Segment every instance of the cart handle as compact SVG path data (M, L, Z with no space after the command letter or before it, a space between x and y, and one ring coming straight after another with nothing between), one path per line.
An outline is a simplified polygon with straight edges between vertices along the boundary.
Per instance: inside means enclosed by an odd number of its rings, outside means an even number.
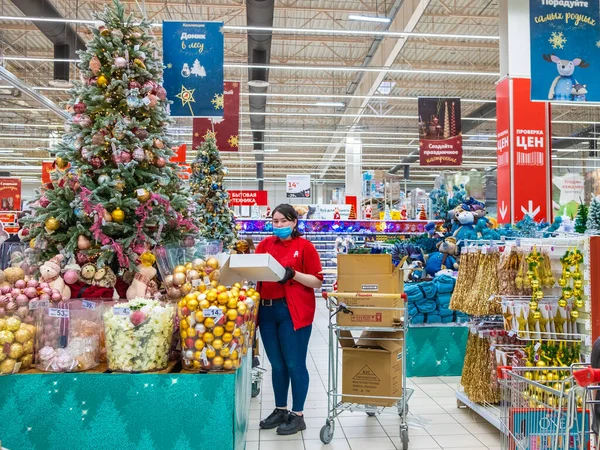
M497 366L496 369L497 373L497 377L499 380L504 379L508 378L507 377L505 373L512 370L512 366Z
M363 292L353 293L343 293L337 292L328 294L326 295L338 298L354 298L358 297L367 298L404 298L404 294L397 294L375 293L367 293Z
M579 370L573 372L573 377L574 375L575 380L580 387L586 387L592 384L600 382L600 369L588 368L583 369Z

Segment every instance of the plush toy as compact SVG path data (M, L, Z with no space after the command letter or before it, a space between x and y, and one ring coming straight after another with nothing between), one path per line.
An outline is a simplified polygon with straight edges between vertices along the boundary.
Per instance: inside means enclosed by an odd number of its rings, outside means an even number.
M24 279L25 273L23 269L19 267L10 267L3 270L7 282L13 285L16 281Z
M137 271L131 284L127 291L127 299L142 298L148 298L154 294L148 289L150 288L152 279L157 275L157 270L152 266L148 266L140 263L137 267Z
M61 275L61 262L65 259L63 255L59 254L43 264L40 268L40 273L41 281L49 283L49 285L52 289L56 289L62 293L62 299L66 301L70 299L71 295L71 290L65 283Z
M90 263L86 263L81 269L79 279L86 284L91 285L93 284L94 278L96 272L96 268L94 264Z
M438 251L430 254L425 265L425 270L428 275L435 276L440 271L444 269L454 270L458 269L458 264L455 256L458 255L458 248L456 238L452 237L448 237L444 241L437 244Z
M477 239L477 234L474 229L475 217L474 213L470 211L463 210L457 214L456 218L459 225L456 228L453 235L456 239L460 241L465 240L473 240Z
M116 276L110 267L107 266L97 269L93 278L93 285L106 288L113 288L113 300L119 300L119 295L116 290L115 287L117 280Z
M413 261L410 265L410 272L408 278L409 281L420 281L424 276L424 271L423 264L422 262L417 260L418 261Z

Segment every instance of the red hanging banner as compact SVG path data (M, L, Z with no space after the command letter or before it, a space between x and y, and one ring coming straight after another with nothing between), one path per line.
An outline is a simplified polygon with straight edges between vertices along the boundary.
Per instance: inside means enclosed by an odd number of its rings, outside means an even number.
M42 170L41 179L43 184L51 182L51 172L56 169L54 167L54 162L49 162L46 161L42 162Z
M185 143L176 148L173 148L173 150L176 154L171 158L171 162L182 163L186 163L186 159L187 147Z
M240 98L240 87L238 82L230 82L226 81L224 84L224 110L223 117L215 119L201 118L197 118L193 119L193 147L194 149L205 141L207 137L214 135L217 141L217 146L220 151L238 151L239 141L239 120Z
M440 98L436 97L428 98L420 97L418 101L420 147L420 166L460 166L462 162L462 156L461 105L459 98Z
M0 178L0 211L21 211L21 178Z
M229 198L229 206L268 206L268 192L259 190L228 190Z
M497 197L498 213L497 218L499 223L504 224L511 223L511 182L510 137L510 110L509 87L509 79L505 78L496 84L497 136Z

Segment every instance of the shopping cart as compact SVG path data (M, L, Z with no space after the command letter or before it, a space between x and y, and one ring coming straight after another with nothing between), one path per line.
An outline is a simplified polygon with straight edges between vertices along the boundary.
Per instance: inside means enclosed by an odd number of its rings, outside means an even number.
M578 386L578 393L581 399L581 409L587 412L588 416L588 421L585 428L582 429L580 439L581 446L579 450L586 448L593 448L598 449L600 444L599 434L600 412L600 396L598 393L600 390L600 369L591 368L589 364L579 364L573 367L573 377ZM587 447L583 447L586 442L588 443Z
M578 450L589 449L589 415L574 387L575 383L572 374L572 368L558 367L505 367L498 367L498 376L502 391L501 402L502 450Z
M320 432L320 439L325 445L332 441L335 430L336 418L344 411L359 411L371 416L392 411L400 416L400 437L403 450L407 450L409 445L407 417L408 411L408 401L414 391L406 387L406 343L404 338L393 337L395 332L402 331L407 332L408 314L403 302L401 308L379 308L377 309L399 311L402 316L401 322L396 326L392 327L338 326L336 319L337 314L352 314L355 310L366 309L374 309L372 307L347 306L341 301L345 298L365 297L388 298L399 298L402 294L356 293L331 293L323 292L323 296L326 300L329 313L329 352L328 375L328 416L325 423ZM383 339L401 342L402 374L402 395L398 397L387 397L350 394L343 395L339 386L340 366L340 341L347 339L354 339L351 333L365 331L389 332L391 337ZM383 404L382 400L395 402L395 408L372 405L369 401ZM382 340L381 336L373 339L363 337L362 340ZM345 402L343 397L350 398L356 402Z

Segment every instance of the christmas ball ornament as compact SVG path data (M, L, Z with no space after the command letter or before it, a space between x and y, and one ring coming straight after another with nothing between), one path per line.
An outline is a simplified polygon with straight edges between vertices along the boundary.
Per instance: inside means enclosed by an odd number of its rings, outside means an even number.
M93 85L97 85L97 79L99 78L95 77L91 77L88 81L88 85L93 86Z
M123 191L125 187L125 182L122 180L120 179L115 182L115 188L119 191Z
M180 273L174 273L173 276L173 285L176 286L180 286L184 284L186 280L186 276L185 273L178 272Z
M87 250L91 248L91 242L89 238L88 238L84 235L79 235L78 237L77 246L79 250Z
M123 34L120 30L116 29L117 30L112 30L111 34L114 39L121 40L123 39Z
M67 161L61 157L57 157L55 161L57 167L62 170L63 169L65 169L68 165L69 164L68 161Z
M45 222L45 227L49 230L53 231L57 230L60 226L60 222L55 218L53 217L49 217Z
M108 37L111 33L105 26L100 26L99 29L100 35L104 37Z
M141 188L136 190L136 193L138 201L143 202L145 202L149 200L150 198L150 193L148 190Z
M86 105L82 102L78 102L74 104L73 108L75 113L80 114L84 113L86 110Z
M125 164L129 163L131 161L132 157L131 153L124 151L120 153L120 161Z
M541 317L541 312L539 311L534 311L532 315L534 319L535 320L539 320Z
M155 138L153 142L153 145L155 148L162 149L164 148L164 144L163 141L157 138Z
M89 67L91 71L94 75L98 74L101 68L101 63L98 57L94 55L90 60L89 65Z
M105 133L98 131L92 137L92 144L95 145L101 145L104 143Z
M129 87L129 89L141 89L141 84L139 82L135 81L130 81L128 85Z
M91 156L92 158L93 153L91 150L86 147L85 147L81 149L81 155L84 160L90 160Z
M561 287L565 287L567 283L567 280L564 278L560 278L558 282L559 286Z
M79 275L77 271L72 269L68 269L63 275L63 280L68 284L73 284L77 282L79 277Z
M156 261L156 258L153 253L152 253L148 251L144 251L140 256L140 260L141 264L147 267L149 267L153 266Z
M139 139L142 140L144 140L148 138L149 134L147 130L142 128L136 128L134 131L135 136Z
M206 265L212 268L213 269L218 269L219 266L217 258L213 257L211 257L206 261Z
M91 164L93 168L98 169L102 167L103 166L103 162L102 158L96 156L91 158L90 163Z
M85 128L89 127L91 124L91 120L88 115L83 115L80 120L80 125Z
M127 61L125 58L121 57L117 57L114 59L114 63L115 67L120 68L126 68L127 66Z
M156 106L158 101L158 97L152 94L150 94L146 97L148 100L148 106L150 107L154 107Z
M579 298L576 300L575 301L575 306L578 308L582 308L584 307L584 303L583 299Z
M107 184L111 182L111 179L109 175L103 174L98 177L98 182L100 185Z
M100 75L97 79L97 83L96 81L97 86L102 87L106 87L108 84L108 80L104 75Z
M156 89L156 96L162 101L166 100L167 94L165 89L161 86Z
M560 298L558 301L558 305L563 308L565 308L567 305L567 300L563 298Z
M39 201L39 203L42 208L46 208L50 203L50 201L46 198L48 197L42 196Z
M154 163L156 167L161 168L165 167L166 163L166 162L165 158L161 157L157 157Z
M114 209L111 214L112 220L119 223L124 221L125 217L125 213L119 208Z
M146 91L150 93L153 93L157 87L157 83L151 80L147 81L146 81L143 86Z
M138 147L134 149L132 156L134 160L140 162L145 160L146 158L145 152L142 148Z
M571 317L575 320L579 318L579 311L575 310L572 310L571 313Z

